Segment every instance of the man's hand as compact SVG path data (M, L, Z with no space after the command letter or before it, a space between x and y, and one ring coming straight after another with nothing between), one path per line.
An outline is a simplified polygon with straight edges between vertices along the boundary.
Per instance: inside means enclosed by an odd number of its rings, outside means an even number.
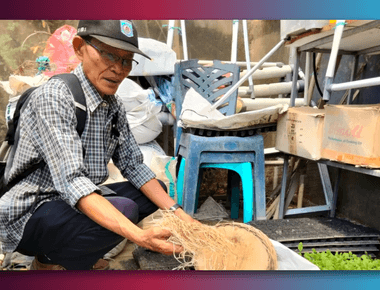
M175 251L175 253L179 253L183 251L182 247L166 241L171 235L170 230L162 229L158 227L154 227L143 231L143 233L139 236L138 240L133 241L140 246L148 249L154 251L159 252L166 255L172 255Z
M182 220L186 222L193 223L193 222L200 223L200 222L194 219L188 214L180 208L178 209L173 213Z

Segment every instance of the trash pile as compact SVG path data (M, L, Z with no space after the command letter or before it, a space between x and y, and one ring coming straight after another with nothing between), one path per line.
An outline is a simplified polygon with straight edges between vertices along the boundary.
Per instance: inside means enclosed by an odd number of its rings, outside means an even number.
M119 87L117 92L126 108L128 121L133 134L144 156L144 162L155 172L156 176L166 184L169 195L176 201L176 158L166 154L155 140L162 131L163 125L173 125L175 121L174 91L173 80L176 53L165 44L152 39L139 38L140 50L152 57L152 61L136 55L135 56L139 64L133 68L129 78L125 79ZM199 228L193 230L207 239L197 246L197 256L192 261L197 270L221 270L225 269L240 270L251 270L255 269L266 270L314 270L318 268L286 247L275 241L269 239L265 234L251 226L235 223L212 226L204 226L205 231L200 233ZM30 87L42 85L53 75L72 71L79 63L72 47L72 40L76 33L75 28L65 25L55 31L48 41L43 55L36 59L37 72L35 76L25 76L11 75L8 81L0 82L0 86L9 97L9 101L4 110L6 123L12 119L14 110L20 95ZM219 204L210 197L201 207L195 217L199 220L222 220L229 217L229 213ZM184 104L183 125L184 127L211 121L201 119L192 111L195 106L203 105L202 100L195 102L193 98L200 97L196 95L187 97ZM3 267L9 269L24 269L28 267L33 259L16 252L3 257ZM275 120L280 111L286 109L282 107L274 107L269 110L261 112L257 119L259 123ZM125 180L111 162L108 166L111 178L105 183L117 182ZM126 244L126 239L105 256L111 258L122 252ZM224 124L225 120L220 115L215 118L210 127L223 124L229 128L233 127L236 122ZM211 241L222 250L206 249L206 244L211 245ZM195 235L188 232L192 228L188 228L186 234L182 238L182 242ZM245 259L236 258L239 253L244 255ZM189 246L188 252L194 253L193 249ZM237 244L242 248L236 251ZM168 223L162 225L168 228ZM182 232L176 228L176 233ZM254 243L258 247L251 247ZM245 115L240 114L244 120ZM229 237L227 242L224 237ZM211 236L212 231L215 235Z

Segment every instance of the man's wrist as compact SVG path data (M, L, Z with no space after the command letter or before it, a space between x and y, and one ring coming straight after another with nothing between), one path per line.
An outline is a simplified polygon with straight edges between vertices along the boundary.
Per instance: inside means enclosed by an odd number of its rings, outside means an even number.
M168 209L173 212L174 212L178 209L181 208L182 210L182 207L178 204L177 203L175 204Z

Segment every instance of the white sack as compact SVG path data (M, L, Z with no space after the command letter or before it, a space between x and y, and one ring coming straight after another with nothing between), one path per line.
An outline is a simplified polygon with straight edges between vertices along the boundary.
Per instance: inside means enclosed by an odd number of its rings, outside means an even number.
M148 99L148 96L150 92L150 90L145 90L138 84L132 80L125 78L120 85L116 93L122 100L123 103L127 111L129 111L133 109Z
M138 144L141 144L149 142L155 139L162 131L162 124L158 118L158 114L161 110L161 106L157 106L149 100L149 95L153 93L151 89L145 90L141 88L138 84L131 80L126 78L120 85L117 91L117 94L121 99L127 111L127 119L133 134Z
M274 123L277 122L278 115L286 111L289 105L281 104L258 110L240 113L229 116L225 116L216 109L211 111L211 104L192 88L191 87L186 94L183 102L179 125L184 128L190 127L203 129L226 130L248 128L260 124Z
M134 66L129 76L144 76L165 75L169 75L174 74L174 68L176 61L176 53L164 43L153 39L147 38L139 38L139 49L149 56L152 59L150 60L138 54L134 55L135 60L139 62L139 64Z
M154 140L144 144L140 144L139 147L144 157L144 164L145 164L152 169L151 164L154 157L155 156L159 155L162 156L166 156L166 155L164 151L160 146L157 141ZM154 170L152 171L155 173L156 173Z
M9 78L9 87L12 91L11 95L14 96L22 94L25 91L31 87L34 87L39 86L45 83L49 80L49 77L43 75L39 75L34 77L27 76L11 75Z
M271 239L270 239L275 249L277 255L278 265L278 270L320 270L318 267L306 259L295 252L291 250L282 244L278 242Z
M7 94L12 95L14 94L13 90L10 87L9 81L0 81L0 87L4 89Z
M138 144L141 144L149 142L155 139L162 131L162 125L157 116L161 109L161 107L156 106L147 99L145 102L136 107L132 110L127 112L127 118L132 132Z

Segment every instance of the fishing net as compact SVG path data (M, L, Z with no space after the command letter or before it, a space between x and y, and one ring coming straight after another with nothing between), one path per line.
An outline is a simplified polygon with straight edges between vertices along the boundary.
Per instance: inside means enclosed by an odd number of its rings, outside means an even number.
M249 225L240 223L230 222L219 223L213 226L197 223L188 223L181 220L170 211L162 211L162 218L155 220L155 224L171 231L172 235L168 240L175 244L180 245L185 249L181 253L175 255L176 259L181 263L177 269L186 269L193 266L196 270L277 270L277 259L275 249L267 236L259 230Z

